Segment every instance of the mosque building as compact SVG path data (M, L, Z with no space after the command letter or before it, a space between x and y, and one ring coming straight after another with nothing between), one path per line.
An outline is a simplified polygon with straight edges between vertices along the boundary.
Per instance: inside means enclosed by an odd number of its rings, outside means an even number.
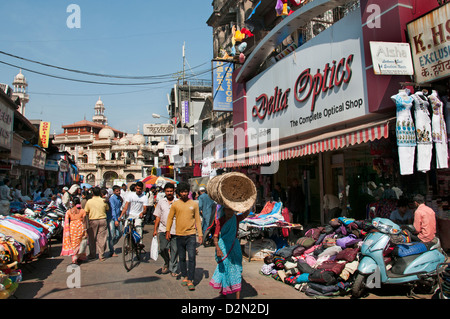
M68 125L63 125L64 132L54 137L53 144L58 147L60 151L66 151L72 155L84 182L94 185L112 187L115 180L124 180L131 182L142 178L150 174L154 158L158 156L158 150L165 147L162 145L154 145L147 143L145 136L141 134L138 127L137 134L127 134L115 129L108 125L107 117L105 115L105 107L100 97L94 108L94 115L91 122L85 119Z

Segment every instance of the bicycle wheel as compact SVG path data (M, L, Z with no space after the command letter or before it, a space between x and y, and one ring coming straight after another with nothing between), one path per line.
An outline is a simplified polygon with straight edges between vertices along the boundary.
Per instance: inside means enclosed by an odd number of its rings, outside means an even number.
M123 245L123 249L122 253L124 266L127 271L130 271L133 267L133 263L135 256L135 248L132 241L133 241L131 234L126 234L124 238Z

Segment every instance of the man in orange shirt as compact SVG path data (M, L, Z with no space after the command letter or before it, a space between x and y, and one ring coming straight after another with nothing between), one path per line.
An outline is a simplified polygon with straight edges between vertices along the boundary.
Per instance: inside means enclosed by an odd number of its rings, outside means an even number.
M434 211L429 207L425 205L424 195L416 194L413 199L416 210L414 214L414 222L413 226L417 232L417 237L423 242L430 242L435 239L436 231L436 216Z
M187 286L189 290L195 290L194 278L196 263L196 234L198 234L198 242L202 244L203 237L198 203L188 198L190 188L189 184L183 182L176 187L181 199L176 201L171 205L167 219L166 230L166 240L169 242L172 236L170 232L174 219L176 220L175 229L179 262L182 279L182 285ZM186 253L188 258L188 263L186 260Z

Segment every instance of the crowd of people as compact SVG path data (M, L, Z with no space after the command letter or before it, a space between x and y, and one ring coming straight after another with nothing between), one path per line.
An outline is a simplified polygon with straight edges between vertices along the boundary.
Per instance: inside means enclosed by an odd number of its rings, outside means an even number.
M173 184L169 182L162 187L145 188L143 182L136 182L127 189L127 185L115 186L111 189L95 187L83 190L79 188L71 195L67 187L63 189L63 193L55 198L55 205L64 205L64 194L69 194L69 203L67 207L66 229L63 238L62 255L72 256L72 263L79 264L86 260L105 260L105 258L118 256L115 248L130 218L134 220L136 230L140 236L140 245L143 249L143 228L145 224L154 224L153 236L159 241L159 254L164 262L161 273L181 278L181 284L191 290L195 290L194 278L198 245L203 242L203 234L214 221L216 210L215 202L209 197L204 187L200 187L198 195L190 191L190 185L186 183ZM219 290L222 296L234 293L239 298L242 268L242 254L237 237L238 221L227 207L221 207L218 212L219 219L214 232L215 253L218 265L210 284L214 288ZM247 213L239 215L241 219L247 217Z

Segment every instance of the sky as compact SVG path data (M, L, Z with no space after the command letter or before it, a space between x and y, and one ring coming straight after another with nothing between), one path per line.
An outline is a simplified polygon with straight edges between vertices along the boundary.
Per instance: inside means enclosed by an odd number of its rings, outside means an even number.
M25 0L21 1L2 1L0 17L0 83L11 85L15 76L21 69L27 80L30 101L26 106L25 116L30 120L39 119L51 123L51 133L63 133L62 126L86 119L92 120L95 105L100 97L105 106L105 114L111 127L132 134L142 130L144 124L168 122L165 118L153 119L152 112L167 117L168 95L176 82L176 75L183 70L183 45L185 45L185 72L193 79L211 80L211 62L213 55L212 28L205 23L213 12L212 0L179 1L133 0L122 1L118 0L44 0ZM30 60L62 68L104 75L109 77L102 77L66 71L25 60ZM136 79L116 78L109 75L132 77L150 77ZM62 79L46 76L42 74L66 78ZM71 4L79 6L74 9Z

